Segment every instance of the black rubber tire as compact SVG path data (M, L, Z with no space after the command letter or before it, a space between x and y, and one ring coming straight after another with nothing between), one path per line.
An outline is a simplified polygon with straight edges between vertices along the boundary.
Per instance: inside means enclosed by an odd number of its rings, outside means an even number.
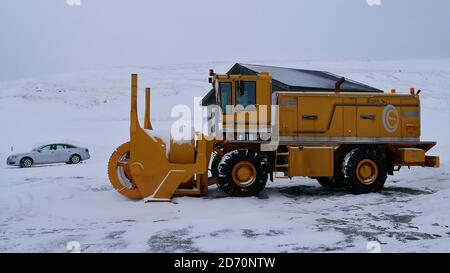
M222 158L218 153L214 152L212 155L211 160L211 166L210 170L212 177L218 177L218 167L220 162Z
M247 149L238 149L230 152L224 155L219 164L218 169L218 179L217 186L230 196L241 197L256 196L264 189L268 178L266 168L267 170L267 161L255 152ZM233 180L232 171L234 166L241 161L248 161L256 168L256 177L253 183L246 187L239 187Z
M331 188L345 188L346 186L346 184L344 180L341 168L335 168L335 173L334 177L328 178L330 177L317 177L315 178L322 187Z
M323 187L330 188L337 188L341 186L337 184L334 177L331 178L327 177L319 177L315 179L319 182L318 183Z
M383 189L385 183L387 178L387 170L386 165L383 159L379 156L375 150L366 148L356 148L347 154L342 163L342 171L347 188L354 194L362 194L366 193L377 192ZM359 181L357 177L356 171L358 165L360 161L365 159L369 159L373 161L376 165L378 169L378 175L376 179L373 183L369 184L364 184Z
M25 157L21 159L20 163L20 167L23 168L30 168L33 164L34 163L32 158L29 157Z
M77 164L81 162L82 160L81 161L81 156L77 154L75 154L71 156L69 160L70 164Z

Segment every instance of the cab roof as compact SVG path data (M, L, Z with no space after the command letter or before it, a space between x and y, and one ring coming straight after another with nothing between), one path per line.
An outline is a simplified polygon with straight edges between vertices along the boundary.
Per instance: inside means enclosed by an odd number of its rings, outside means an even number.
M291 91L326 92L335 91L336 83L345 78L345 80L340 87L340 92L365 92L382 93L383 91L378 89L338 75L325 71L311 70L292 68L251 64L236 63L226 74L229 75L257 75L262 72L268 72L272 77L272 92L279 91ZM215 104L215 94L214 90L210 90L205 96L202 101L202 105L205 106Z

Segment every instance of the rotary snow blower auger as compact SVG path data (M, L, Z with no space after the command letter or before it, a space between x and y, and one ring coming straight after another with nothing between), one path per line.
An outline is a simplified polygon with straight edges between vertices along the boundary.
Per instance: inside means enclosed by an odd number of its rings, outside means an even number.
M166 156L166 145L162 139L151 135L152 126L150 120L150 89L146 87L146 99L144 128L140 127L137 110L137 74L132 74L131 91L130 142L122 144L111 155L108 166L108 174L111 183L116 190L125 196L132 199L144 199L148 201L169 201L173 195L200 195L206 193L208 185L207 168L212 148L212 143L207 141L202 135L197 135L197 141L192 140L188 143L177 143L171 139L170 144L169 160Z

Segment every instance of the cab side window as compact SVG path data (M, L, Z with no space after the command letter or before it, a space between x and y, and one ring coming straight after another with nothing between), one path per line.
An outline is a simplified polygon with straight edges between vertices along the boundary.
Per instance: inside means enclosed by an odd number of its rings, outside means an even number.
M241 105L244 107L246 107L250 105L256 105L256 82L252 81L239 81L241 82L236 82L236 86L235 90L236 94L236 105Z
M232 87L231 82L223 82L219 84L220 99L220 103L221 107L223 113L226 113L226 106L228 105L232 105Z

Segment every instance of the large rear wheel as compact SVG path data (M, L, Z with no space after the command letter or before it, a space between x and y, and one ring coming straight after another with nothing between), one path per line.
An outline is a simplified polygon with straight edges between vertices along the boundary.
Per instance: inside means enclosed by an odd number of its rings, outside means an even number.
M366 148L356 148L347 154L342 164L342 171L344 175L344 179L347 186L351 192L357 194L375 192L381 191L387 178L387 170L386 165L383 159L375 150Z
M109 160L108 167L108 173L109 179L114 188L120 193L125 196L132 199L142 199L142 197L132 180L131 177L129 165L130 151L130 146L129 142L123 144L116 149L111 156Z
M244 197L258 195L265 187L267 180L266 164L262 157L259 156L256 152L245 149L238 149L230 152L224 155L219 164L218 169L218 186L226 193L231 196Z

